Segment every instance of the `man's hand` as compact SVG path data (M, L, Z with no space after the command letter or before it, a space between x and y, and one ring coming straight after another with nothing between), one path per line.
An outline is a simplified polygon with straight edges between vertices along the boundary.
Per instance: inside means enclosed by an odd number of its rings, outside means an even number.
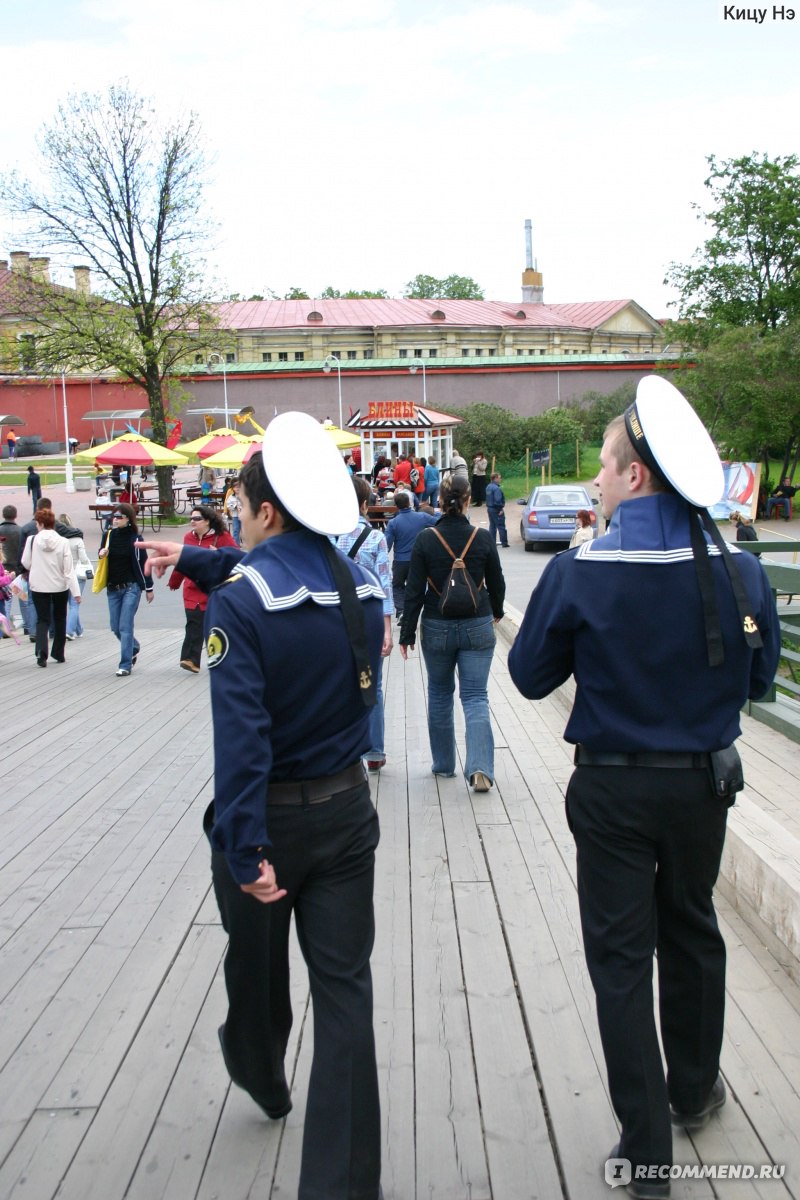
M265 904L272 903L281 899L287 894L286 890L278 888L274 869L265 859L259 863L259 878L252 883L240 885L242 891L253 896L260 902Z
M145 541L138 544L147 550L155 551L152 555L148 557L144 569L146 574L153 574L160 579L169 567L176 565L183 548L183 543L165 542L153 542Z
M415 646L411 645L405 645L401 643L400 646L400 652L402 657L404 661L407 661L409 653L413 652Z
M152 603L154 599L154 594L153 590L149 590L151 591L146 591L146 599L148 603Z

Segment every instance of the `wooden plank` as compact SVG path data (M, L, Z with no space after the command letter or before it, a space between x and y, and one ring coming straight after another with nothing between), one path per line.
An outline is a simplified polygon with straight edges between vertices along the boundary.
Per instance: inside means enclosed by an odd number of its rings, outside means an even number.
M559 1177L515 986L490 884L486 883L455 883L454 889L472 1038L480 1096L481 1111L493 1200L533 1200L538 1197L556 1197L561 1191Z
M95 1109L74 1108L35 1112L0 1168L0 1194L7 1200L48 1200L56 1196L61 1178L77 1152L95 1115Z
M207 927L192 928L112 1083L75 1159L64 1177L58 1200L107 1200L125 1195L134 1175L143 1148L149 1136L219 964L221 943L217 931ZM222 1095L212 1099L206 1117L209 1135L216 1125Z
M408 790L405 755L401 759L396 746L387 742L388 768L371 777L371 786L380 821L381 838L377 853L375 889L376 941L371 960L374 997L374 1021L382 1119L382 1178L385 1197L413 1197L415 1188L415 1089L411 907L411 881L409 866L409 835ZM384 678L387 728L404 730L405 700L401 671L392 671L391 680Z
M619 1133L606 1090L603 1058L598 1056L597 1035L589 1037L584 1022L593 1018L593 1012L586 1013L583 1021L577 1009L569 977L574 977L575 962L565 967L559 951L557 931L552 930L511 827L492 827L482 830L514 974L538 1073L568 1194L576 1200L600 1199L607 1192L598 1167Z
M455 1196L468 1196L472 1200L489 1200L491 1194L473 1068L471 1042L451 883L447 868L444 832L438 811L428 806L412 778L409 791L411 849L416 1108L417 1126L417 1189L420 1195L450 1200Z

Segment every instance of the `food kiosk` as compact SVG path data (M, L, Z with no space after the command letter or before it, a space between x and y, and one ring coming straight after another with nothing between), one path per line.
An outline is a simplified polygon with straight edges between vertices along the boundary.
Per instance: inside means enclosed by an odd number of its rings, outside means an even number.
M449 467L453 449L454 430L463 422L459 418L417 405L409 401L370 401L366 412L356 411L346 423L346 428L360 435L362 447L361 471L370 475L377 456L384 455L392 462L402 453L428 458L433 454L440 469Z

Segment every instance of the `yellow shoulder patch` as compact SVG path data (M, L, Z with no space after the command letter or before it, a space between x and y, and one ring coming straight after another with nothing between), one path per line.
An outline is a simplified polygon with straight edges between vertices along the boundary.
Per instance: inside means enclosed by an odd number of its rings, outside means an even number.
M215 626L210 629L206 644L208 660L208 667L213 668L219 665L223 661L227 654L229 649L229 643L228 638L224 631L220 628Z

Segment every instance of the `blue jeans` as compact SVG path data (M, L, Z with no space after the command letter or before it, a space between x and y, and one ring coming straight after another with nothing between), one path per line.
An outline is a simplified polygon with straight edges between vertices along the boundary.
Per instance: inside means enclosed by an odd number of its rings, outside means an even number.
M487 685L495 644L493 618L489 616L457 620L438 619L423 615L421 644L428 675L428 723L433 773L452 776L456 769L454 717L455 672L458 667L459 693L466 725L466 747L465 774L468 779L480 771L494 782L494 744L489 713Z
M766 503L766 519L770 519L774 509L780 507L782 510L784 518L788 521L790 518L790 503L788 498L784 497L768 497Z
M37 619L35 605L31 599L23 600L20 596L19 601L20 610L23 620L23 628L25 633L31 636L35 635ZM28 594L30 597L30 590Z
M382 681L384 661L382 657L379 661L376 683L377 700L375 706L370 710L369 725L370 749L361 757L366 761L385 761L384 734L384 703Z
M67 621L67 635L81 636L84 631L80 618L80 606L74 597L70 593ZM86 583L85 579L78 580L81 597L83 594Z
M107 591L111 630L121 643L119 669L132 670L132 658L139 652L140 646L134 635L134 619L141 600L142 590L136 583L129 583L120 589Z
M231 534L238 546L241 546L241 519L238 517L233 517L231 524Z

